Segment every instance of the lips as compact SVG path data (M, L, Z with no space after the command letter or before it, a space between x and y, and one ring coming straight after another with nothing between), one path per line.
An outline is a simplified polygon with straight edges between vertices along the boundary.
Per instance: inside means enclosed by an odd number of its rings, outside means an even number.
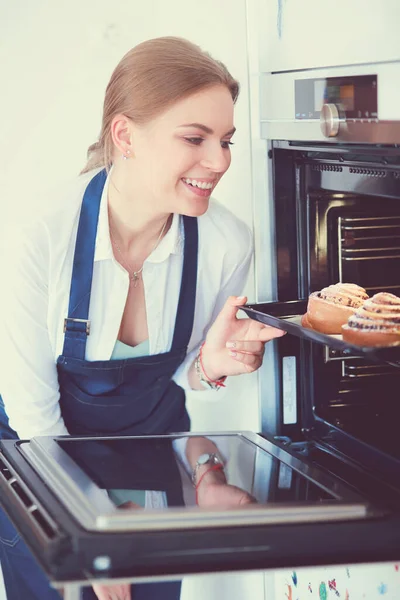
M182 178L181 180L186 189L187 189L195 195L197 196L204 197L208 198L211 194L215 186L216 185L212 185L212 187L208 189L204 189L195 185L189 184L185 178Z
M193 187L196 187L200 189L207 189L211 190L214 186L215 182L215 180L209 180L192 178L188 178L184 177L186 178L182 178L182 181L187 184L188 184Z

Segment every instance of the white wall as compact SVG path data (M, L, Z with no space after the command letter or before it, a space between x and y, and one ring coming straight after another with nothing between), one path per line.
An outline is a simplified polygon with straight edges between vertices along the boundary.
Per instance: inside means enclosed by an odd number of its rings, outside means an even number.
M148 0L141 2L134 0L68 0L15 0L11 3L3 1L0 5L0 115L0 226L8 218L17 219L35 209L41 201L41 190L51 187L77 174L84 164L87 148L96 138L99 131L104 90L113 69L126 51L143 40L162 35L179 35L196 42L225 63L242 84L242 92L237 105L235 122L237 129L231 169L217 189L216 196L252 227L251 178L251 154L245 0ZM189 397L188 402L194 430L259 429L257 375L234 378L229 389L218 394L217 401L205 401ZM236 600L250 597L255 600L263 597L263 584L260 574L246 576L215 576L189 579L184 586L184 598L214 598ZM254 292L254 281L252 276L246 289L252 301Z

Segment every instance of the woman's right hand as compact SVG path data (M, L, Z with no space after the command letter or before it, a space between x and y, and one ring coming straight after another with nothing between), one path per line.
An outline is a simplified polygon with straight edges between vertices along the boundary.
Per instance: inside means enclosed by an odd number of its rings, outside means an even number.
M201 482L200 479L197 489L197 500L199 508L205 508L226 509L239 507L250 504L257 503L256 499L244 490L236 486L227 483L224 472L220 471L211 470L206 466L199 469L199 474L201 478L203 468L204 472Z
M238 508L245 505L257 503L254 497L253 497L244 490L234 485L217 483L199 485L198 498L198 506L201 508L210 508L221 509Z
M131 600L130 588L130 584L115 584L111 585L94 584L92 587L98 599L99 600Z

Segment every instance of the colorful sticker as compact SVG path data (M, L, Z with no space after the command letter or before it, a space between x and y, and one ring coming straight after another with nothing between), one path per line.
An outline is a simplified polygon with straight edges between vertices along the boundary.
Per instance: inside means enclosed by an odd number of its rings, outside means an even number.
M340 597L340 594L338 590L337 589L336 580L334 579L330 580L328 580L328 586L329 590L333 591L337 597Z
M384 595L386 594L388 590L388 586L384 583L381 583L378 587L378 592L380 595Z
M323 582L321 582L319 588L319 594L320 600L327 600L328 596L327 595L327 591L326 584Z

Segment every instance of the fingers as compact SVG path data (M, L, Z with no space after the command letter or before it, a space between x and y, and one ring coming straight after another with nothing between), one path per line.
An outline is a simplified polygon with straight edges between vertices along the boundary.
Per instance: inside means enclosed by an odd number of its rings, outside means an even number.
M260 354L252 354L248 353L238 352L234 350L230 350L229 353L230 357L236 361L242 364L244 368L244 372L250 373L258 369L261 365L263 357L263 352Z
M117 506L118 509L142 509L142 506L131 501L127 501L123 503Z
M258 339L263 342L267 342L273 339L281 337L286 334L286 332L280 329L276 328L266 325L264 325L260 330L258 335Z
M226 318L231 319L235 318L239 307L245 305L247 301L247 296L230 296L227 300L220 314Z
M247 340L230 340L226 343L226 347L233 350L247 353L260 354L264 353L264 347L265 343L275 338L279 338L286 334L285 331L269 326L261 326L258 332L253 333L253 337L259 339Z
M264 352L264 343L260 341L233 341L228 341L225 346L230 350L238 352L249 353L262 355Z
M265 346L265 342L277 337L280 337L286 333L281 330L266 326L264 335L266 336L266 341L244 340L234 340L226 342L226 346L229 351L229 356L236 361L242 364L244 368L243 372L251 373L257 370L261 366L264 354ZM264 332L264 327L259 333Z

